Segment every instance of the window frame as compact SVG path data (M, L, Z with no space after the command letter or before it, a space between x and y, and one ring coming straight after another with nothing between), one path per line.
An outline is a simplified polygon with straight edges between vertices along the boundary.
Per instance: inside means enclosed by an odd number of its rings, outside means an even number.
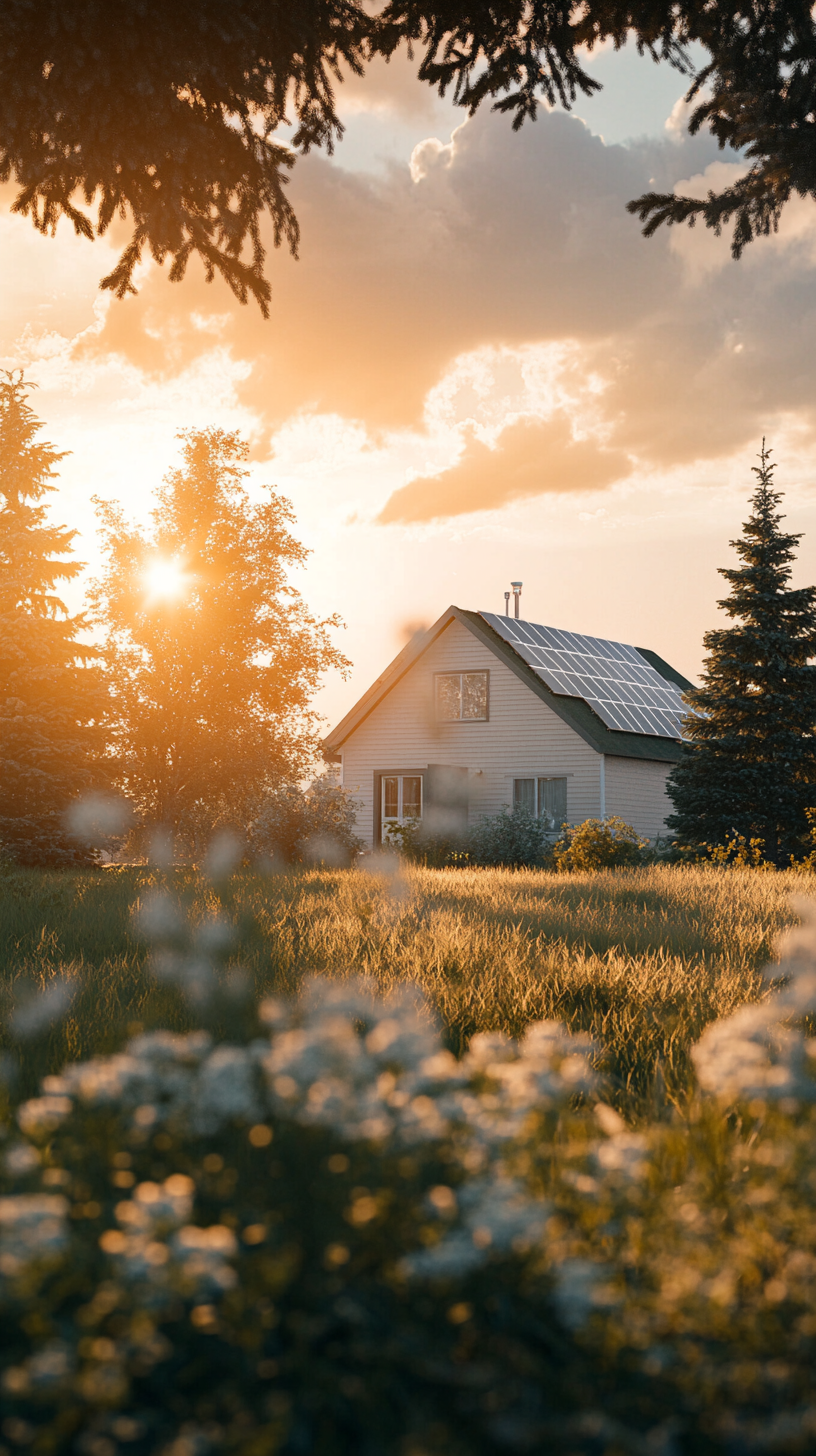
M490 721L490 669L485 668L461 669L459 670L441 671L433 673L434 720L439 724L483 723ZM462 711L464 700L463 679L467 676L479 676L485 678L485 714L479 717L463 716ZM459 677L459 698L460 714L457 718L441 716L439 710L439 683L441 679Z
M568 797L567 790L570 774L524 774L512 777L513 793L513 808L517 808L518 802L516 785L533 783L534 817L538 820L543 819L541 796L541 784L548 782L561 782L565 785L564 796L566 801ZM554 833L560 831L561 824L555 824L547 831ZM568 805L566 805L562 822L567 821Z

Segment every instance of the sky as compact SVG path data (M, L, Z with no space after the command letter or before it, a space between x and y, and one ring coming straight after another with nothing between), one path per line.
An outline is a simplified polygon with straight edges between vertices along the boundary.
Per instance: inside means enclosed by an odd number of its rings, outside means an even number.
M421 86L404 56L342 87L340 109L347 130L333 157L315 153L296 163L289 191L303 231L299 260L270 247L271 315L268 321L192 267L181 285L152 263L139 268L137 297L120 302L98 292L125 235L89 243L62 225L52 241L9 212L12 188L0 188L0 367L25 367L46 438L65 452L53 518L78 529L77 554L94 570L100 562L92 496L120 500L133 519L146 520L157 484L178 461L177 431L190 426L240 429L250 442L253 487L273 486L291 500L309 562L291 578L316 616L341 615L335 641L354 665L347 681L333 674L319 694L319 711L334 725L419 627L432 623L449 605L501 612L511 579L523 581L522 615L533 621L650 647L694 680L701 668L704 630L723 624L717 567L732 565L763 435L772 448L789 529L803 533L795 584L816 580L816 398L812 341L816 336L816 210L807 201L790 203L777 235L751 244L739 263L730 258L729 241L702 230L665 230L646 241L624 204L651 187L700 195L739 173L740 160L685 130L684 78L629 48L596 52L587 66L605 89L570 112L546 110L515 134L507 118L484 111L471 119Z

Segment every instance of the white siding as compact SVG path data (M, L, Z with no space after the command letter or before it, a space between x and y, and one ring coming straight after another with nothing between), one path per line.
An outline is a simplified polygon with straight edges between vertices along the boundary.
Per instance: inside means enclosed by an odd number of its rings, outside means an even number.
M461 623L452 622L414 665L342 745L343 784L362 803L357 832L371 845L374 835L374 772L425 769L429 763L465 767L469 770L469 818L471 823L512 803L513 777L567 776L567 815L572 824L600 814L600 757ZM437 723L435 716L433 685L436 671L488 670L490 674L489 722Z
M606 816L618 815L633 826L641 835L654 839L665 832L665 818L671 811L672 805L664 786L672 765L658 762L620 758L607 755L605 759L606 793Z

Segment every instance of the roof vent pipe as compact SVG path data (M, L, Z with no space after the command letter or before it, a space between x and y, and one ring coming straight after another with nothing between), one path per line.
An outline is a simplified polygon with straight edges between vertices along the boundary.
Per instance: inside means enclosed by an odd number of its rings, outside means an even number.
M509 607L510 594L511 595L510 591L504 591L505 607L505 617L509 618L510 614Z
M522 587L522 581L511 582L511 586L514 596L514 616L517 621L520 615L520 599Z

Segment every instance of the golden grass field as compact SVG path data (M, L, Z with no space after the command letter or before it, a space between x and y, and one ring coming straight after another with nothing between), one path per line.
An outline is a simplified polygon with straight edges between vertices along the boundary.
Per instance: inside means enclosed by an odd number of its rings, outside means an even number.
M389 865L380 870L296 870L271 876L242 871L217 891L201 876L183 869L166 876L139 867L77 873L4 872L0 905L3 992L7 1001L45 983L66 967L81 987L68 1017L28 1054L31 1076L97 1050L112 1050L135 1026L188 1026L196 1021L175 992L155 982L146 965L147 949L134 934L130 910L162 885L184 902L193 923L221 912L236 923L236 942L228 962L246 967L260 992L292 993L307 973L369 974L384 986L409 979L423 988L445 1025L451 1047L459 1050L476 1031L498 1029L519 1033L531 1019L555 1018L596 1038L612 1096L635 1107L656 1093L683 1096L689 1077L688 1049L707 1022L764 993L760 972L773 957L778 932L796 918L790 898L809 891L811 876L703 866L621 869L566 876L535 870L438 870Z

